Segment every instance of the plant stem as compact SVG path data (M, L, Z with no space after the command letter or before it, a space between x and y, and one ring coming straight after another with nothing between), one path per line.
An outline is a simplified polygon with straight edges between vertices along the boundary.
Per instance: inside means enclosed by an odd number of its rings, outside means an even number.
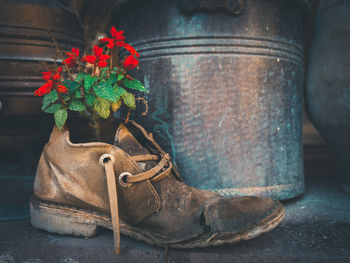
M57 89L55 89L60 101L62 102L62 104L66 105L66 103L63 98L61 94L59 93Z
M115 63L118 68L119 66L119 49L120 48L116 47L116 51L115 54L116 52L115 56L116 60L114 61L117 63Z
M95 112L93 112L93 114L91 118L91 127L93 128L95 137L96 137L97 141L100 141L101 139L100 122L99 124L98 118Z
M47 32L49 36L53 42L55 47L56 52L62 61L62 63L66 70L71 81L75 81L74 80L71 73L69 68L64 62L64 58L61 52L61 50L60 50L56 41L52 35L50 31L47 31Z
M110 59L109 72L112 70L112 67L113 63L112 65L113 57L113 52L114 48L112 48L111 51Z
M130 107L126 118L125 123L126 125L128 123L131 111Z

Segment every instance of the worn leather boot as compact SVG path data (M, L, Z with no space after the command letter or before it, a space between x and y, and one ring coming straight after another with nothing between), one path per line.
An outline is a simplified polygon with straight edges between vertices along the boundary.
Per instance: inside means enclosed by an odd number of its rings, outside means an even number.
M55 127L48 142L45 146L39 162L34 187L34 191L30 205L32 226L55 233L90 237L95 235L98 226L113 229L116 252L119 253L120 239L120 232L150 244L180 248L203 247L234 243L240 240L253 238L276 227L284 216L284 209L280 202L268 198L248 197L226 198L214 193L192 188L184 183L170 158L144 129L130 120L127 125L120 124L116 134L114 145L98 142L73 144L67 129L59 130Z

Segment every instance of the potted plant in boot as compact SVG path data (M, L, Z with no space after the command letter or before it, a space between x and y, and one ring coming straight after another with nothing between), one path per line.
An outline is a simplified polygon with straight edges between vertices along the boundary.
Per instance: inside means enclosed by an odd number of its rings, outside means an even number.
M135 99L127 89L133 89L146 92L142 84L130 78L125 72L127 65L134 68L138 56L137 52L125 43L121 33L113 29L112 34L113 38L105 38L100 41L106 44L106 54L98 47L94 48L94 55L83 56L82 63L86 63L83 72L74 73L71 66L82 67L78 59L78 51L73 49L65 63L69 80L61 80L62 68L44 73L46 83L37 94L45 95L43 108L54 114L56 125L53 129L49 141L44 148L38 165L34 187L34 192L30 203L32 224L36 227L55 233L90 237L96 234L98 226L113 229L116 254L120 252L120 233L127 235L154 245L181 248L204 247L235 243L240 240L253 238L276 227L284 216L284 209L279 201L267 198L249 197L226 198L214 193L193 188L184 183L168 153L164 152L150 134L134 121L119 121L113 143L94 142L90 143L72 143L68 129L64 124L69 110L90 113L90 117L94 120L95 116L106 118L123 103L133 110ZM132 57L126 58L121 66L107 66L114 46L122 46L130 52ZM52 90L57 91L51 95Z
M142 83L128 75L127 71L134 68L138 65L138 59L139 55L134 48L124 41L123 31L118 31L112 26L111 33L111 38L106 37L99 40L102 46L95 45L93 48L93 54L81 56L80 50L76 48L72 48L71 52L65 52L66 58L62 58L64 64L60 67L55 63L53 68L49 68L47 72L42 72L42 76L45 84L35 91L35 96L43 96L42 110L47 113L54 114L55 123L58 129L62 129L67 119L69 111L76 112L89 119L98 139L100 135L99 118L106 119L112 118L112 113L115 112L124 104L129 110L126 120L127 122L131 110L135 110L136 106L136 101L133 91L144 92L148 92ZM125 48L130 54L119 63L118 54L118 48ZM61 53L58 49L58 54L62 57Z

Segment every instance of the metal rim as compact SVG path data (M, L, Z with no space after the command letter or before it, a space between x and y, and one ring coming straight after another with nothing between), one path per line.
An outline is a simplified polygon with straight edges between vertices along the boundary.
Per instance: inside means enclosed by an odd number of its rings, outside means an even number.
M129 172L124 172L120 174L118 178L118 181L120 185L124 187L128 187L132 185L129 183L127 183L123 180L126 180L123 178L127 176L131 176L133 175Z
M100 157L99 162L101 165L102 166L104 167L107 160L107 159L111 160L114 165L115 161L115 160L113 155L109 154L104 154Z

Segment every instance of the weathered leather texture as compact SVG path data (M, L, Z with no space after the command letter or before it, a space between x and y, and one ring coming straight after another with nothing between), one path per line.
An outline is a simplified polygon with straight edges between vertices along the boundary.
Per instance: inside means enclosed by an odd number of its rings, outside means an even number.
M148 180L123 186L117 182L120 218L126 223L135 226L141 232L150 236L159 244L169 244L194 239L200 237L208 238L214 235L223 237L227 233L237 233L242 229L253 225L265 218L281 207L280 202L269 199L252 197L230 198L224 198L217 194L193 188L185 184L177 174L178 173L175 168L170 175L161 180L152 182ZM53 202L58 204L110 214L106 180L104 169L99 163L100 156L107 153L112 155L115 160L114 168L116 179L123 172L129 172L134 175L139 174L155 166L157 161L134 162L131 157L146 154L154 154L162 157L166 154L153 139L152 135L147 133L144 129L135 123L131 121L125 127L122 123L116 132L115 145L103 143L96 143L74 144L70 142L68 130L61 131L54 128L49 142L45 147L39 162L34 189L34 195L41 200Z
M143 231L152 235L154 239L161 243L179 242L194 238L200 235L208 235L208 237L217 232L218 236L228 233L237 232L256 223L274 211L280 205L271 199L252 197L224 198L216 193L200 190L189 186L172 176L160 181L152 183L160 197L162 209L157 213L147 217L137 226ZM132 156L160 151L159 154L164 154L159 145L155 143L152 136L135 123L131 123L138 128L140 132L138 139L144 142L144 145L149 145L148 149L140 144L129 130L122 124L116 132L115 144ZM157 163L149 160L146 164L146 170L151 168Z
M45 146L39 162L37 173L34 185L34 195L43 200L71 206L78 208L98 211L109 215L109 204L106 179L104 170L99 161L100 156L107 153L112 155L115 160L114 168L116 175L126 171L133 173L140 173L141 170L137 164L128 158L128 154L113 145L101 143L74 144L70 142L68 130L60 131L55 127L52 133L49 141ZM141 220L146 216L160 209L160 202L159 197L149 180L134 184L129 187L123 187L117 182L119 197L119 209L121 219L126 221L131 224L135 224Z

